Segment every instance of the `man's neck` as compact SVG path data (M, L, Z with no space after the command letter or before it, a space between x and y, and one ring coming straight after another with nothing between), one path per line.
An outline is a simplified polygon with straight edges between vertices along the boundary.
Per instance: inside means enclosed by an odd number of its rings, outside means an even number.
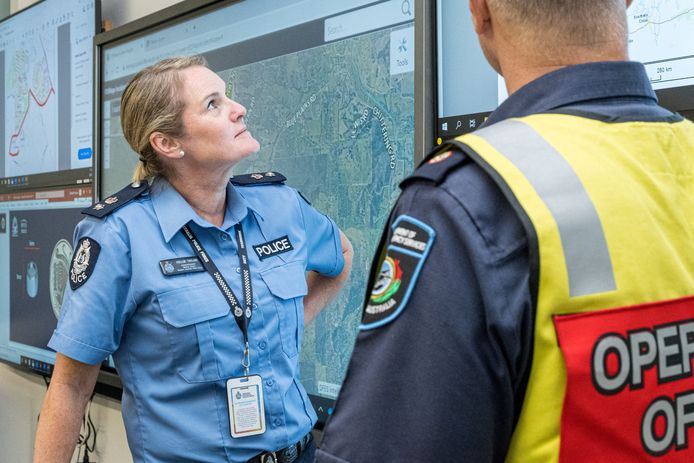
M627 52L619 47L600 49L587 49L583 47L576 47L554 52L551 56L547 53L536 56L520 56L516 53L507 53L508 58L501 61L501 66L509 96L529 83L547 74L569 66L593 62L610 61L623 61L628 60Z

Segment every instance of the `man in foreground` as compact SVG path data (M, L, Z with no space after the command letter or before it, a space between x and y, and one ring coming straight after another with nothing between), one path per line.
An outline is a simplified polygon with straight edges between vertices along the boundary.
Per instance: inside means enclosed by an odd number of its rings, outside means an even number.
M429 158L406 180L374 260L360 333L341 393L318 454L318 462L429 461L505 462L645 461L657 456L664 461L691 461L694 456L694 394L691 383L694 336L694 229L692 222L694 207L694 125L658 105L643 65L628 61L626 13L630 0L470 0L473 23L488 61L505 79L510 96L476 133L460 137Z

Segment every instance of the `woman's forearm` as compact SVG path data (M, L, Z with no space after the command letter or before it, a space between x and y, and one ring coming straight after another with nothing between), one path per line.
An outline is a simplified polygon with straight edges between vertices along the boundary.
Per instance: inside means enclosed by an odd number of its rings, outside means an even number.
M315 317L339 292L349 276L351 270L353 254L353 250L350 242L344 234L340 231L340 235L344 265L342 272L337 277L327 277L312 271L307 276L308 292L304 300L304 326L308 325Z
M58 354L53 376L41 410L35 441L33 463L69 463L74 452L85 407L93 390L99 370L99 365L87 365Z

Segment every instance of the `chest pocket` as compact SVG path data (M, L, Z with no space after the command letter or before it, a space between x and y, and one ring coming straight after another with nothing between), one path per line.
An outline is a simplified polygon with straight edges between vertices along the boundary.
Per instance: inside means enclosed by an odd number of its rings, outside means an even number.
M279 329L283 352L289 357L295 357L298 353L299 347L303 333L303 298L307 293L307 287L304 262L293 262L281 267L277 267L266 271L260 275L272 294L279 321Z
M189 383L216 381L222 379L219 355L215 350L214 333L240 331L232 330L234 322L228 305L214 283L210 282L199 286L181 288L157 294L162 316L166 324L168 338L175 368L180 376ZM229 325L228 330L220 330L220 325Z

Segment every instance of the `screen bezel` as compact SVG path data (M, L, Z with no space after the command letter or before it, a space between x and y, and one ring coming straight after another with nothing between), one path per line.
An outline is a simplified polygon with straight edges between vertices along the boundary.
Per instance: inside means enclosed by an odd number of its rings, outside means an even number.
M94 169L95 191L101 200L104 195L101 178L103 174L102 138L102 104L101 100L104 48L137 39L162 29L203 15L212 13L217 10L245 0L186 0L113 30L99 34L95 39L94 60L95 67L94 124L94 147L97 164ZM431 142L434 131L434 114L432 81L435 77L431 67L434 62L435 38L430 18L434 10L431 2L424 0L414 0L415 18L415 99L414 130L415 144L414 161L416 166L434 146ZM329 415L327 411L335 400L312 394L309 394L319 419L317 425L320 430Z

